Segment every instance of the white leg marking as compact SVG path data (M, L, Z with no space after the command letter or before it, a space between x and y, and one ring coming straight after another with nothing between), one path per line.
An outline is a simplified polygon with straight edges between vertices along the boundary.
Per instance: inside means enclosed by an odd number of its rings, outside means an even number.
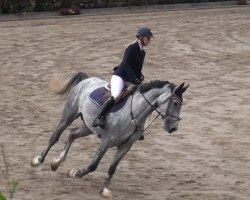
M38 166L41 162L41 160L40 162L41 158L42 157L38 156L34 158L33 159L31 162L31 166Z
M102 194L102 196L109 198L112 197L112 192L106 188L104 188Z

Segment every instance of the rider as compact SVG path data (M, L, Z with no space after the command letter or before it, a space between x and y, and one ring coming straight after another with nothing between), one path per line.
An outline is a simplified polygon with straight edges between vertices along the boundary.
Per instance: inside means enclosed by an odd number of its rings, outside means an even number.
M136 40L125 49L123 60L119 66L114 68L113 74L111 78L111 97L106 100L102 106L99 113L95 119L92 124L93 128L98 126L104 129L106 121L106 117L110 109L114 104L116 99L118 98L127 82L135 85L139 85L145 79L141 72L144 60L145 54L143 47L148 45L153 35L152 31L147 27L142 27L138 29L136 36Z

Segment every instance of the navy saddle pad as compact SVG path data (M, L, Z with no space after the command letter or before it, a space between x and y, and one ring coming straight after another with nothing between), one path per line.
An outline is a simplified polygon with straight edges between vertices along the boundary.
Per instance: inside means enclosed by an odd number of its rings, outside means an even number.
M94 103L100 107L101 107L104 102L103 103L103 98L104 94L108 91L105 87L101 87L96 89L89 95L89 99L94 102ZM111 109L110 112L116 112L122 108L125 104L128 98L128 96L126 96L123 100L116 103L115 104Z

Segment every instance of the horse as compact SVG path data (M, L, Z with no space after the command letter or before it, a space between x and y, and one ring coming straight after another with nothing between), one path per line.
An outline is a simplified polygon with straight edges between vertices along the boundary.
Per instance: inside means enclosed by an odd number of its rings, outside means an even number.
M109 113L106 120L106 125L104 129L97 127L92 127L92 122L96 116L100 108L97 104L93 103L89 98L90 94L95 90L107 84L107 82L97 77L90 77L84 73L80 72L73 75L56 93L67 96L61 119L56 129L49 140L47 145L40 155L33 158L31 165L36 166L44 162L46 156L51 148L59 139L64 130L77 118L81 117L82 121L81 125L70 132L64 149L58 158L53 160L50 167L54 171L59 167L60 163L64 162L71 145L77 138L87 136L91 134L95 134L101 139L91 163L86 169L72 169L67 172L67 177L76 177L81 178L91 172L95 171L101 159L109 148L116 147L117 151L108 170L108 175L104 183L102 190L102 195L109 198L112 194L108 187L119 163L135 142L143 136L146 118L154 111L158 113L157 117L161 116L164 121L164 128L167 132L171 133L178 130L178 125L181 118L179 117L183 100L183 95L189 85L184 87L185 83L181 83L180 85L176 85L167 81L154 80L149 82L143 83L137 87L133 94L127 97L126 103L119 111Z

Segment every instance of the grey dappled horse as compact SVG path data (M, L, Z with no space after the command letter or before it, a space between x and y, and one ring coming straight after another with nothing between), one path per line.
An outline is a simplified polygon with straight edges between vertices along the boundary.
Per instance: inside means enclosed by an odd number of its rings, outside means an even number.
M135 141L137 141L143 134L144 126L146 118L154 111L157 111L160 116L164 119L164 129L170 133L178 130L179 116L182 104L182 94L184 93L188 86L184 87L184 82L178 86L166 81L161 81L157 80L142 84L137 88L133 95L128 98L126 103L119 111L108 114L105 129L95 128L91 125L100 108L89 99L90 93L94 90L105 85L105 81L95 77L89 77L83 73L77 73L67 82L65 84L58 93L63 94L67 93L66 103L63 112L62 117L58 126L48 142L48 146L43 150L41 154L32 160L32 166L36 166L43 162L49 150L59 139L63 131L77 118L81 116L83 122L80 127L73 130L70 134L64 149L60 156L52 161L51 166L51 170L56 170L61 162L65 161L68 152L71 145L75 139L95 133L101 138L101 140L95 155L90 165L85 169L68 171L68 176L81 178L85 175L95 170L107 150L113 147L117 147L117 152L110 166L103 190L108 197L107 192L112 193L107 189L118 164L123 157L131 148Z

